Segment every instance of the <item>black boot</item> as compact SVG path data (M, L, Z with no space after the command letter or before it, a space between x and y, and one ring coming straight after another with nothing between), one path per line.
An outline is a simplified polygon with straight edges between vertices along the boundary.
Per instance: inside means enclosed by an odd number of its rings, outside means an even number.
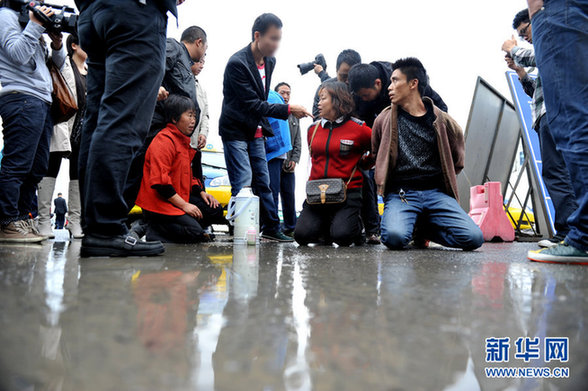
M131 235L111 236L107 236L92 234L86 234L82 241L81 257L116 257L139 256L155 256L163 253L165 249L161 242L157 241L149 242L140 241Z

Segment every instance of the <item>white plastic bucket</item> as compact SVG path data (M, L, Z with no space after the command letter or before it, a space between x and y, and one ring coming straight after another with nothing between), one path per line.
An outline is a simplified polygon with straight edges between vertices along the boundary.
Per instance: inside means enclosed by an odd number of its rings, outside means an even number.
M259 222L259 197L255 196L250 187L245 187L235 196L230 199L227 212L227 220L234 226L234 244L247 244L245 243L256 244L259 240L259 233L260 229ZM251 234L255 231L255 237Z

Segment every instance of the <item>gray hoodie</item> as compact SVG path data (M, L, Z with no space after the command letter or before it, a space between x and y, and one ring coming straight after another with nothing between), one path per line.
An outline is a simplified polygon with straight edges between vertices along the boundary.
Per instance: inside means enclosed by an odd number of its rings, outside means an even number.
M2 86L0 95L17 92L34 96L48 103L52 101L51 94L53 89L51 77L46 64L48 49L40 40L45 28L30 20L24 29L20 25L17 12L3 6L0 10L0 82ZM64 44L61 49L52 53L52 60L60 70L65 60Z

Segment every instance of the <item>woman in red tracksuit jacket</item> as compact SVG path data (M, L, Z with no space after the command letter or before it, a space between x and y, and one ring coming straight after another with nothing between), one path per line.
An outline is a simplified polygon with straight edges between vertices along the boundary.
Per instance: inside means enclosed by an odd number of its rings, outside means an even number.
M369 164L369 158L365 153L369 151L371 146L371 129L363 122L351 117L354 107L353 98L343 82L325 82L319 92L319 107L321 119L314 123L309 129L307 137L311 153L311 172L309 180L328 178L340 178L347 182L351 176L347 191L346 202L339 204L311 205L305 202L295 230L294 239L301 245L324 242L328 244L335 243L341 247L361 242L362 226L360 215L362 201L361 190L363 178L360 168L353 170L358 164L364 167Z

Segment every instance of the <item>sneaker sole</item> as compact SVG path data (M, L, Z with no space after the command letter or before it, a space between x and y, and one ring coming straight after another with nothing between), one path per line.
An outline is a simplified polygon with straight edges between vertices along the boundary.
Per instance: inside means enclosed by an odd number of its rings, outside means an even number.
M2 238L0 239L0 243L40 243L46 240L46 238L44 237L33 237L35 238L30 238L12 239Z
M290 243L294 242L294 239L286 240L284 240L273 237L266 236L262 235L261 237L264 239L271 241L285 243Z
M154 250L146 250L140 251L138 250L132 251L121 249L117 249L98 247L82 247L80 251L80 255L82 258L95 257L131 257L152 256L156 256L161 254L165 252L165 248L161 247L160 249Z
M588 259L585 257L561 257L549 255L542 254L533 252L528 252L528 259L535 262L539 262L557 264L571 264L584 265L588 265Z

